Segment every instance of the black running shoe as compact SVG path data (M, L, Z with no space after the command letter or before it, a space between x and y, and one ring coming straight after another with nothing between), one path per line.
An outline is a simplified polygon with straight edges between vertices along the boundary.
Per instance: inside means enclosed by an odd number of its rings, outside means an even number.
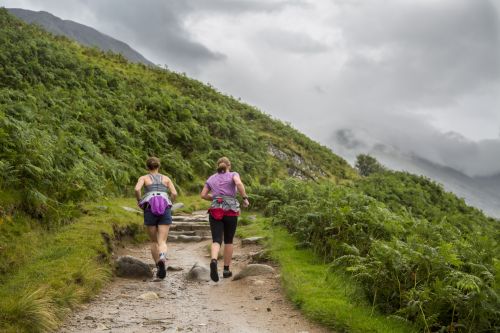
M232 276L232 271L228 270L225 270L224 268L223 273L223 278L228 278Z
M218 282L219 280L219 278L217 268L217 262L216 260L212 260L210 264L210 275L211 279L215 282Z
M160 260L157 264L158 269L157 272L157 277L160 279L164 279L166 277L166 273L165 262L162 260Z

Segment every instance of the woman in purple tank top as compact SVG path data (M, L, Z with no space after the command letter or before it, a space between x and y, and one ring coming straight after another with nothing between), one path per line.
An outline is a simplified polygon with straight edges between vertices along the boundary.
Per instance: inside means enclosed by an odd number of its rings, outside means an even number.
M219 278L217 267L218 254L223 240L224 240L224 264L223 277L228 278L233 275L229 268L231 263L233 251L233 240L235 233L237 224L237 220L240 213L239 203L236 199L236 193L239 192L243 199L243 207L248 207L249 203L244 186L237 172L231 172L231 163L227 157L221 157L217 163L217 172L208 178L201 193L201 197L206 200L211 201L211 206L209 210L209 219L213 242L211 248L210 276L213 281L217 282Z

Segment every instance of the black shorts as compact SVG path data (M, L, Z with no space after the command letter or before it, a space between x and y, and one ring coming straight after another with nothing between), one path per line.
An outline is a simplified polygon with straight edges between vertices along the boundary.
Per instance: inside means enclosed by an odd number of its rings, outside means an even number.
M172 224L171 208L166 209L164 214L160 216L157 216L152 213L150 208L148 206L144 211L144 225L149 226L168 225Z
M225 244L232 244L236 229L238 216L225 216L220 220L216 220L211 216L209 216L209 219L213 242L218 242L216 243L222 244L222 238Z

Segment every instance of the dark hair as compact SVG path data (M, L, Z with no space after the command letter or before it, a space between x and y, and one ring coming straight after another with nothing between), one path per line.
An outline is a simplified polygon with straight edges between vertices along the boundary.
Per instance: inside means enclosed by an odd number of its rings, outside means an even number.
M160 166L160 160L156 157L149 157L146 162L146 166L148 169L149 170L154 170L159 168Z
M228 158L226 157L221 157L217 162L217 172L219 173L223 173L227 171L231 164Z

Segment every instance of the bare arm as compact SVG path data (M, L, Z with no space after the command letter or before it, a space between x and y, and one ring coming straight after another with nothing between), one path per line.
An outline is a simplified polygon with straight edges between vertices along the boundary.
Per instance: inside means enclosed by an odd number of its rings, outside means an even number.
M201 198L205 200L212 201L213 199L212 195L209 194L210 189L209 189L206 183L200 194Z
M141 190L144 184L144 178L142 175L138 180L137 184L135 186L135 195L138 202L141 200Z
M234 181L238 191L243 198L243 205L244 207L248 207L249 205L248 197L247 196L244 185L240 178L238 174L235 174L233 177L233 181Z
M173 183L170 178L166 177L167 185L168 188L170 192L170 196L172 200L172 201L176 201L175 200L177 196L177 192Z

